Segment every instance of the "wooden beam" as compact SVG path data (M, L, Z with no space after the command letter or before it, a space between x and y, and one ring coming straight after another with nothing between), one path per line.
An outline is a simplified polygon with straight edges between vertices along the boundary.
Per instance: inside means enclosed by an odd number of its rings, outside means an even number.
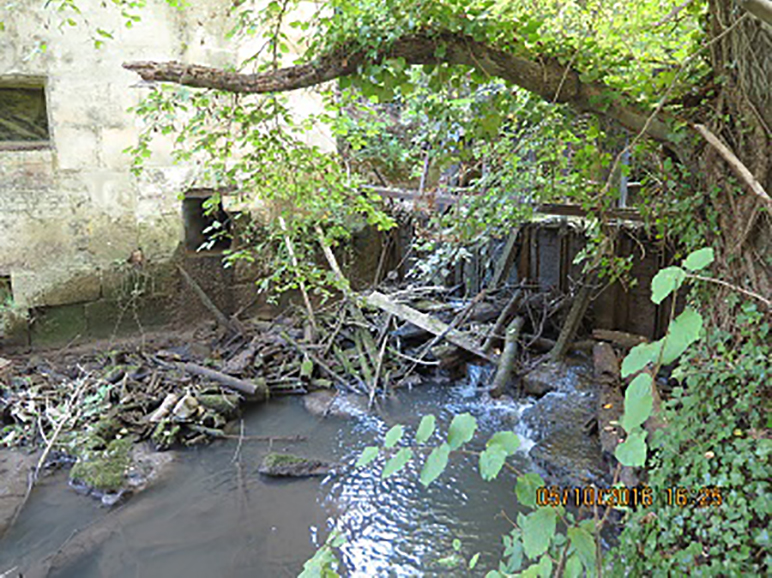
M475 342L473 338L462 332L452 328L448 324L403 304L396 303L384 294L375 291L365 297L365 302L372 307L380 309L431 333L436 336L445 338L449 342L462 348L477 356L492 362L497 362L496 358L483 351Z

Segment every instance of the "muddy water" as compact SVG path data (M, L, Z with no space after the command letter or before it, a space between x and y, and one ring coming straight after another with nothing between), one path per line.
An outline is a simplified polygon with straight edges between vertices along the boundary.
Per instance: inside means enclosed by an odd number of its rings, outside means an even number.
M333 527L342 531L348 540L342 551L344 574L352 577L468 575L468 571L448 568L437 561L453 553L453 539L461 539L463 556L482 552L479 575L496 565L501 551L501 535L509 526L500 514L503 508L511 518L518 514L513 494L513 478L505 471L496 482L483 482L476 471L476 460L470 456L453 457L446 473L428 490L419 485L415 466L386 481L380 480L382 461L364 470L345 469L342 473L322 479L278 481L264 479L255 471L269 445L263 442L230 440L182 453L170 476L120 509L108 511L89 498L76 495L61 482L52 481L38 489L12 533L0 545L0 574L16 565L22 570L54 551L92 524L110 529L99 534L99 543L77 562L56 575L76 577L267 577L295 576ZM306 436L305 443L275 443L273 448L352 465L365 446L381 442L383 434L395 423L407 424L411 435L423 414L434 413L443 425L443 432L453 415L467 410L478 418L482 432L516 428L523 405L486 402L468 385L428 386L404 392L383 407L379 415L360 414L350 419L330 417L323 420L309 415L298 398L280 399L252 410L244 418L245 435ZM523 472L532 469L524 451L512 460Z

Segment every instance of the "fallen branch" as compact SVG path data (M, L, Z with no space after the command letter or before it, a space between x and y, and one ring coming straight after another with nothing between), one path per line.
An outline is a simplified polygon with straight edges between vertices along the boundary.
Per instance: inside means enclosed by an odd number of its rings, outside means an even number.
M210 379L230 388L248 395L252 400L261 401L270 397L270 391L266 384L249 382L191 362L184 362L174 364L189 373Z
M524 317L516 317L509 325L506 332L505 344L491 388L490 395L495 398L500 397L508 384L513 373L518 351L518 338L524 324Z
M487 337L481 349L487 353L491 351L496 339L500 337L500 333L509 318L518 308L523 297L523 292L521 289L517 289L513 294L501 312L494 325Z
M646 337L625 332L601 329L593 329L592 336L595 340L609 342L616 346L625 349L630 349L640 344L646 343L649 341Z

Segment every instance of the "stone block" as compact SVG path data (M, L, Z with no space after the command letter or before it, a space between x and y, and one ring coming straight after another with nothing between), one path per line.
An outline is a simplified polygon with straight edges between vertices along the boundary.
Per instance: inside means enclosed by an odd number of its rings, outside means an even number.
M98 139L95 132L88 129L66 125L55 127L57 157L59 168L65 170L75 170L92 169L98 165Z
M101 289L101 285L99 277L96 273L84 273L70 279L46 291L40 299L40 304L48 306L64 305L84 302L96 300L100 297Z
M33 347L55 347L85 340L86 334L86 317L83 303L77 304L37 308L32 311L32 320L30 332L30 340Z
M123 152L130 144L136 141L137 137L137 130L131 126L124 128L108 128L102 130L102 148L101 153L103 162L106 168L110 170L128 170L132 162L132 156Z
M142 248L146 258L152 262L162 261L170 259L180 244L183 238L183 227L182 220L178 213L138 223L138 246Z

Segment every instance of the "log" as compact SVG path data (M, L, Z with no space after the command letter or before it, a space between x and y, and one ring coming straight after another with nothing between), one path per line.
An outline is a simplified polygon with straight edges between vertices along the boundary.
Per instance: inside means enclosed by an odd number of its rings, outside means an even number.
M540 351L546 352L551 350L556 346L556 341L545 337L537 337L530 334L523 334L522 339L528 342L528 347ZM569 351L585 353L592 353L593 348L596 343L594 340L582 340L571 343L568 349Z
M477 356L495 363L497 359L481 349L471 337L462 332L452 328L448 324L405 305L396 303L380 292L375 291L365 297L366 304L380 309L431 333L438 337L443 337L448 341L464 349Z
M507 328L505 340L505 344L491 388L490 395L495 398L500 397L503 393L510 380L513 373L518 351L518 338L524 324L524 319L521 317L516 317Z
M595 340L600 341L609 342L623 349L631 349L636 346L643 343L647 343L649 340L643 336L620 331L607 330L603 329L594 329L592 335Z
M263 383L256 383L243 380L191 362L185 362L175 364L180 368L189 373L210 379L230 388L245 394L249 396L251 400L260 401L270 398L270 389Z
M555 347L550 351L549 355L550 361L561 361L565 356L576 334L583 319L590 302L592 288L592 284L588 278L580 289L574 301L559 335ZM589 276L594 279L595 275Z
M521 289L517 289L513 294L498 317L493 327L486 338L482 348L486 353L491 351L495 342L510 316L518 309L524 294Z

